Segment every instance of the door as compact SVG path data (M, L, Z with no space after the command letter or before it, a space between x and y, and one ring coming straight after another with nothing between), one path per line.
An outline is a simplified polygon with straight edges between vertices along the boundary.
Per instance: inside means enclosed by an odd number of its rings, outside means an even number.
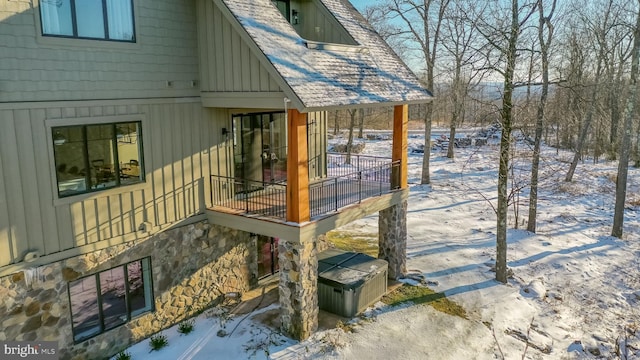
M279 269L278 262L278 238L268 237L269 236L258 235L257 243L258 257L258 274L259 278L265 277L276 273Z
M266 113L235 115L232 118L232 124L234 144L234 159L235 177L239 184L249 181L246 187L240 186L236 187L236 193L262 189L262 183L272 183L286 180L286 160L287 156L286 135L286 119L283 112L277 113Z

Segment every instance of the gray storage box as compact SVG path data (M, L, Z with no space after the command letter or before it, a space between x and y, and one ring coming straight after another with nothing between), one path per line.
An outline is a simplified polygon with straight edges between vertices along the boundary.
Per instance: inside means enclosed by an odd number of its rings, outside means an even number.
M318 300L320 309L346 317L353 317L381 298L386 293L387 287L388 265L385 260L374 258L365 254L350 252L334 249L330 249L319 254Z

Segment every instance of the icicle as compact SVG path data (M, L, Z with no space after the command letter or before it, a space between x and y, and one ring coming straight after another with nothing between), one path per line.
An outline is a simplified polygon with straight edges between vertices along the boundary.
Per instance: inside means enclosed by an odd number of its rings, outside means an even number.
M36 277L37 268L25 268L23 271L25 283L27 287L30 287L33 282L35 275Z
M26 286L29 287L39 282L44 282L45 277L43 273L42 267L33 267L31 268L25 268L23 271L25 283Z

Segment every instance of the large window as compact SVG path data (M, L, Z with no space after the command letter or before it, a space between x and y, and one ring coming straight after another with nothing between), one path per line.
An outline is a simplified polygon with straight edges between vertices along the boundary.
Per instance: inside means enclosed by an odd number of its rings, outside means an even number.
M150 259L144 258L92 275L80 279L69 283L69 292L74 340L78 342L82 341L127 322L136 316L153 310L153 301Z
M43 35L54 36L134 42L135 40L132 0L40 0L40 10L42 31Z
M52 132L57 184L59 197L63 197L142 182L144 179L141 122L124 122L103 124L53 127Z

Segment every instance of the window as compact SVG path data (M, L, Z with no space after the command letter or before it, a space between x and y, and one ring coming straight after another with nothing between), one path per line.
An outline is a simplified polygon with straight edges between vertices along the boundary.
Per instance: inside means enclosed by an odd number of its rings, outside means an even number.
M57 184L59 197L65 197L110 188L142 182L144 178L142 150L142 135L140 122L123 122L102 124L52 127L52 134Z
M288 21L290 21L290 1L288 0L272 0L272 2L278 9L287 20Z
M134 42L135 38L133 15L132 0L40 0L40 11L42 34L46 36L54 36Z
M74 340L79 342L126 323L136 316L153 310L153 301L150 258L145 258L85 277L69 283L69 293L71 308L72 325Z

